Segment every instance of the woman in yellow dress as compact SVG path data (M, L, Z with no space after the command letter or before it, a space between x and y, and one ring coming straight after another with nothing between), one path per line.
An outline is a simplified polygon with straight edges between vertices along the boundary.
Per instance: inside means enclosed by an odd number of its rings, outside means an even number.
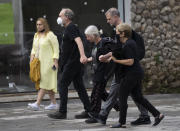
M39 110L41 101L46 93L48 93L51 100L51 104L50 105L45 107L45 109L56 109L58 108L56 103L55 94L57 91L57 73L58 69L59 49L59 44L57 38L51 30L50 32L49 26L46 19L42 18L38 18L37 22L36 23L37 31L34 36L32 49L31 54L30 63L35 57L39 58L40 62L40 73L41 77L40 84L40 90L39 88L37 99L35 103L30 103L29 102L28 107L33 109L34 110Z

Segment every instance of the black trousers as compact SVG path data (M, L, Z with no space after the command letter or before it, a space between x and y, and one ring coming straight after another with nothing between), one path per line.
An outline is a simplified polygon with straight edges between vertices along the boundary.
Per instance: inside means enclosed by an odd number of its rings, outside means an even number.
M80 99L82 102L84 106L85 111L89 112L90 110L90 103L87 92L84 85L83 78L83 67L82 67L79 65L75 67L77 68L68 67L68 66L63 67L63 70L60 77L58 79L58 84L60 99L60 104L59 111L63 113L65 113L67 112L67 108L68 92L68 88L72 81L74 86L74 87L78 94Z
M106 99L108 95L109 94L105 91L106 83L107 82L94 82L94 86L91 94L91 112L95 114L93 115L97 115L100 111L101 109L101 105L102 99L106 100Z
M141 89L142 83L142 78L140 77L135 76L131 74L132 75L128 74L123 78L120 88L119 95L120 106L119 123L124 124L126 124L126 118L128 105L127 104L127 100L129 95L131 94L131 97L132 95L134 101L140 104L144 107L155 117L159 115L160 113L147 99L143 97Z
M108 98L109 94L106 90L105 88L107 84L107 82L95 82L94 85L91 95L91 111L95 116L99 114L101 110L102 99L104 101L106 101ZM113 107L115 110L120 110L119 101L117 101L117 98L114 102Z

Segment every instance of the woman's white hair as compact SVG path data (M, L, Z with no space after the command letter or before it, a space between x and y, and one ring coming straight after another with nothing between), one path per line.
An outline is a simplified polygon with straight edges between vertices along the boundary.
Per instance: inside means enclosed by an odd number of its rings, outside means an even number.
M85 33L87 35L101 36L100 35L98 28L94 25L89 25L85 30L84 34Z

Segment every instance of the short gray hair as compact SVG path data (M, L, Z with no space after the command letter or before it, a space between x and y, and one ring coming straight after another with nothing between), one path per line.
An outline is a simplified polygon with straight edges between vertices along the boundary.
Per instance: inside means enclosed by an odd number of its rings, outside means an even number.
M105 15L110 14L112 16L119 16L120 18L120 13L117 8L111 7L113 8L108 9L105 14Z
M84 34L85 33L87 35L101 36L100 35L98 28L94 25L89 25L85 30Z
M73 20L74 16L74 12L69 8L64 8L61 10L64 10L64 16L66 16L69 20Z

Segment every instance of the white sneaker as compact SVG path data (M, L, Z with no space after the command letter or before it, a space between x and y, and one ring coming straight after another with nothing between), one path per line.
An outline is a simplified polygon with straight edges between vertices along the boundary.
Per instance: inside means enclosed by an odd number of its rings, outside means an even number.
M28 108L32 109L32 110L36 111L40 110L40 108L37 104L36 102L34 103L28 103Z
M32 104L33 103L28 103L28 106Z
M32 103L28 103L28 106L36 103L36 102Z
M51 104L45 107L45 110L53 110L58 109L58 104L55 104L51 103Z

